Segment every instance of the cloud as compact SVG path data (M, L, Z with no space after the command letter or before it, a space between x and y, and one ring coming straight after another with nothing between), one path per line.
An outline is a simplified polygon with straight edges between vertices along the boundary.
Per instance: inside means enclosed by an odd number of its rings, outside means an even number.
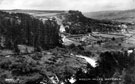
M47 10L72 10L70 9L74 10L89 11L95 11L110 10L117 10L128 9L135 8L134 3L135 5L135 0L0 0L0 8L3 9L32 9Z

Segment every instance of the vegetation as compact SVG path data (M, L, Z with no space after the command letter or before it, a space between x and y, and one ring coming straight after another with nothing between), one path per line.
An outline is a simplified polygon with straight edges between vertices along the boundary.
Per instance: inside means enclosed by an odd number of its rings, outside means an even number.
M92 68L89 64L87 67L88 71L89 72L85 73L80 69L76 74L77 80L78 78L77 84L83 84L81 83L90 84L133 84L135 81L135 76L134 78L135 73L134 70L135 66L134 68L135 60L133 54L135 54L134 52L128 56L126 52L105 52L100 54L100 60L98 61L99 65L95 68ZM116 78L116 80L114 79L109 79L110 78ZM109 81L105 81L108 79L110 80ZM85 79L86 80L81 80L81 79Z
M52 83L50 79L50 77L55 76L57 76L59 80L60 81L58 82L63 81L67 84L68 84L68 80L71 76L75 75L75 77L77 80L75 84L83 84L81 83L90 84L116 84L118 82L121 84L133 84L134 82L134 74L135 76L134 69L134 65L135 61L134 56L135 52L134 52L129 55L125 52L113 51L115 52L109 51L111 52L105 52L100 54L100 58L98 62L98 66L95 68L85 62L81 58L77 58L73 55L69 55L72 53L75 54L82 54L85 56L91 56L92 54L93 53L86 51L78 49L80 48L58 48L57 46L57 48L42 52L35 53L28 55L14 55L10 57L0 57L0 81L4 83L2 84L8 83L4 80L7 79L18 79L17 84L40 84L38 83L42 81L46 82L45 81L50 84ZM107 81L104 80L108 78L115 78L120 79L117 81L111 80ZM92 80L93 79L97 79L99 78L103 79L102 81L98 80ZM87 69L87 73L84 72L83 69ZM51 52L51 54L47 54L47 52ZM84 79L84 78L87 80L82 80L80 79ZM91 80L88 80L86 79L91 79Z
M92 37L96 39L92 44L92 39L88 40L88 42L91 42L89 47L87 49L88 44L82 41L85 45L76 46L73 44L69 46L59 46L61 45L60 41L61 39L59 35L59 25L57 24L55 19L51 20L42 21L34 17L27 14L19 13L11 13L11 14L4 12L0 12L0 46L1 50L0 61L0 84L40 84L41 81L48 84L54 84L52 78L54 77L57 83L58 84L61 82L65 82L65 84L70 84L68 79L69 79L73 76L78 80L73 84L134 84L135 80L135 59L134 54L135 56L135 49L130 55L127 51L121 50L124 38L119 38L113 37L105 38L108 37L104 34L105 37L98 36ZM77 11L69 11L64 17L63 23L65 27L70 27L65 29L67 33L74 34L81 34L90 33L94 31L98 31L107 33L112 32L117 32L121 29L118 27L119 23L109 21L99 20L90 19L83 16L81 12ZM17 54L16 52L11 52L14 50L18 51L18 45L30 46L35 47L36 51L32 53L21 53ZM98 59L97 63L97 67L94 68L83 59L76 56L77 55L81 55L89 57L94 57ZM121 79L117 81L112 80L104 81L108 78L117 78ZM115 50L117 47L117 51L111 51L110 48ZM10 54L6 55L4 53L10 53ZM10 51L4 49L10 49L11 53ZM100 50L96 49L100 47ZM83 78L85 80L79 80ZM119 52L118 50L119 47Z
M26 14L18 13L14 13L10 14L5 12L1 12L0 10L0 30L1 44L0 46L1 48L16 49L18 44L22 44L35 47L35 48L40 49L45 49L52 48L56 46L59 46L60 43L59 42L60 37L59 36L59 27L55 20L48 20L44 23L40 20L35 18L32 16Z

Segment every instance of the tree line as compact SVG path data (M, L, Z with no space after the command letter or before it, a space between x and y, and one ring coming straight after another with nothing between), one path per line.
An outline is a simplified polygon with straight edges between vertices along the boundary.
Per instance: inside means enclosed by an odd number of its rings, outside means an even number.
M16 48L18 44L24 44L30 46L34 46L35 48L42 49L46 49L57 46L60 44L59 38L60 40L59 33L59 26L56 22L55 20L49 20L49 19L44 22L30 15L21 13L9 13L0 11L0 48L16 49L14 48Z

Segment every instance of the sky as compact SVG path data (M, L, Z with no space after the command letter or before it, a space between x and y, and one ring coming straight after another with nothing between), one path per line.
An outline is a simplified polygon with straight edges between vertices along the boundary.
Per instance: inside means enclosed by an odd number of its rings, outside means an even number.
M135 8L135 0L0 0L0 9L28 9L45 10L78 10L84 12L103 11L110 10L124 10L131 9Z

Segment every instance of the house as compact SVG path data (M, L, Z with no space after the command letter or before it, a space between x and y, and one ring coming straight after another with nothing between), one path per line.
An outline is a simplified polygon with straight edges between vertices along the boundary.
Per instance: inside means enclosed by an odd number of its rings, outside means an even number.
M62 25L61 24L59 32L60 31L62 33L66 31L64 26Z

